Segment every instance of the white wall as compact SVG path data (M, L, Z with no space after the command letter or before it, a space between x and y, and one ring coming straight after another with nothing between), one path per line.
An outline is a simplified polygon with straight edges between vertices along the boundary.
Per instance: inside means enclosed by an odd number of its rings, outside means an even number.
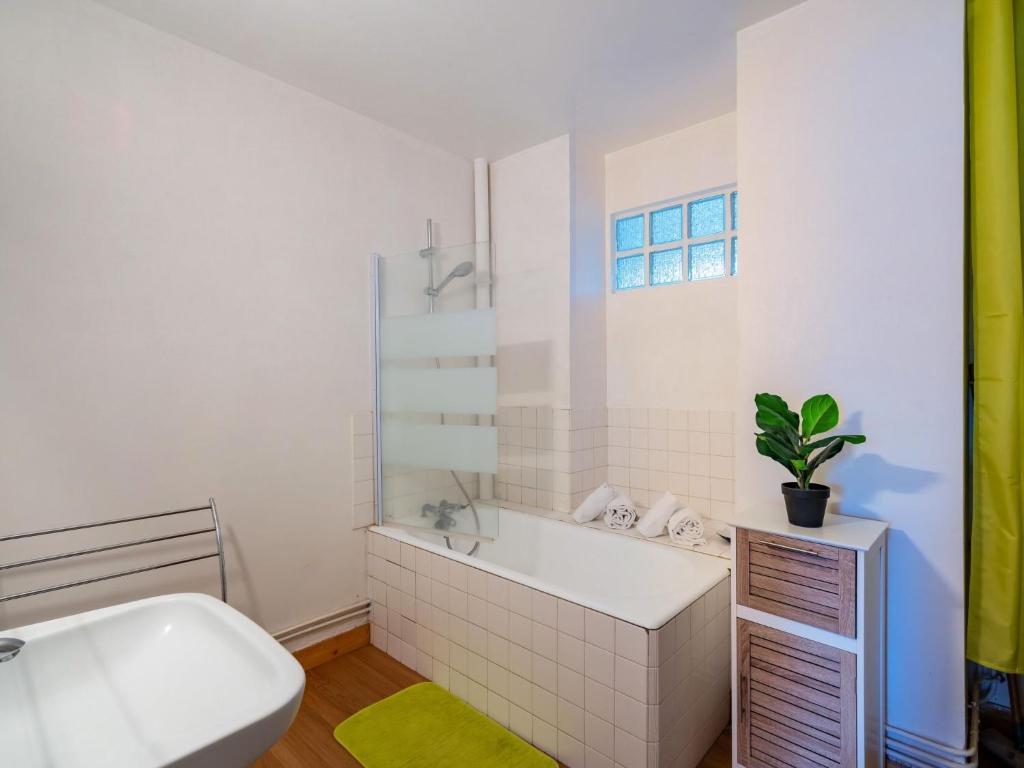
M571 146L568 134L491 163L491 230L495 253L495 300L498 322L499 405L540 405L567 408L570 400L570 302L571 182Z
M233 602L273 632L348 605L365 595L363 533L353 532L349 414L371 408L369 254L422 248L426 217L440 221L440 245L472 241L472 164L92 3L76 0L9 0L0 5L0 404L0 530L15 531L191 504L215 495L228 531L228 570ZM162 571L157 578L62 593L0 609L0 627L133 595L140 591L215 587L215 568L207 563L184 572ZM1 558L20 552L8 545Z
M736 369L736 300L738 280L722 279L607 294L607 397L609 406L732 410ZM605 254L609 249L611 214L629 209L736 182L736 115L730 114L608 154L605 165L606 183ZM606 272L612 269L605 255Z
M832 464L826 473L842 512L890 520L888 722L958 747L964 745L963 442L963 3L953 0L868 1L812 0L740 33L738 68L738 181L742 196L743 275L738 282L740 347L738 385L737 508L763 497L777 498L784 472L754 452L751 398L756 391L776 391L796 402L813 393L831 392L839 399L848 430L865 432L869 441Z

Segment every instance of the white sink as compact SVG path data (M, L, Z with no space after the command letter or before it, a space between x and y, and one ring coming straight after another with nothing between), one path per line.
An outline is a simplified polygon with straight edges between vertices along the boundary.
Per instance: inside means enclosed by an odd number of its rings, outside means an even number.
M277 741L290 725L299 706L305 682L303 670L294 658L261 628L229 606L204 594L176 594L129 603L16 629L0 631L0 635L26 641L18 656L0 666L0 765L22 768L145 768L163 766L234 768L248 765Z

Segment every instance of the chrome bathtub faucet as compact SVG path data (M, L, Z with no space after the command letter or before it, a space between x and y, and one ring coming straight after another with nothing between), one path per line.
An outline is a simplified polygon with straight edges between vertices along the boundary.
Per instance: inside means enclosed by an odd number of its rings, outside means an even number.
M421 507L421 517L436 516L437 518L434 524L434 528L441 530L449 530L453 528L458 524L454 514L461 511L467 506L451 502L443 498L437 506L427 503Z

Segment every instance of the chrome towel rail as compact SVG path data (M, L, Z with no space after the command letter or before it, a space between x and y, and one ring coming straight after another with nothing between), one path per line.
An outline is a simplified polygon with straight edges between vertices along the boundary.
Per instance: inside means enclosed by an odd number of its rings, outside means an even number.
M207 505L127 517L24 533L0 536L0 543L35 537L52 535L87 529L123 524L209 510L211 517L211 526L207 527L66 552L8 563L0 563L0 572L28 566L85 556L94 554L205 534L215 534L216 551L200 555L145 566L41 588L0 596L0 603L136 574L213 558L218 558L222 601L227 602L225 559L219 518L214 498L210 497Z

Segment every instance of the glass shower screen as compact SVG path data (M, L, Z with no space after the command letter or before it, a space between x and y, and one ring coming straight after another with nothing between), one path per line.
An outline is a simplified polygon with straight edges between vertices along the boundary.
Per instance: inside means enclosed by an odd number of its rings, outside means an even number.
M380 522L446 536L490 540L497 536L498 511L492 496L498 461L497 430L493 423L497 408L496 318L491 299L489 242L446 248L435 248L389 257L375 257L378 462L377 507Z

